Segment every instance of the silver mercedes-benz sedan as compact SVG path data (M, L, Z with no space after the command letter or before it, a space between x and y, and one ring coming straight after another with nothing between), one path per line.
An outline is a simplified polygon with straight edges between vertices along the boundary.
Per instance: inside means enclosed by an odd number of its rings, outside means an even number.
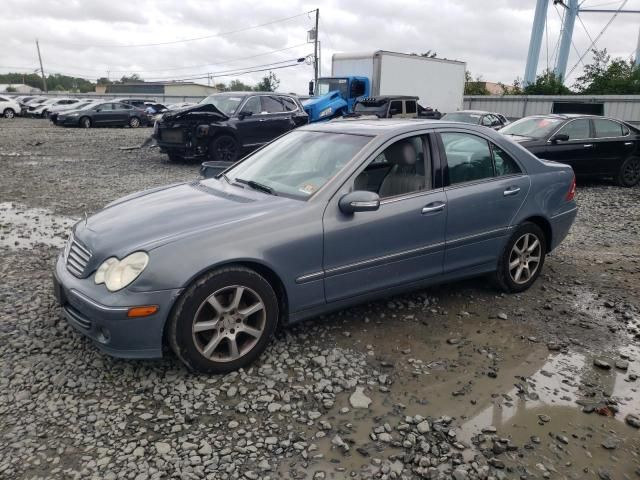
M112 203L94 215L77 223L55 267L55 292L69 323L107 353L120 357L145 358L161 356L165 342L192 371L223 373L248 365L265 349L278 324L288 324L371 299L459 278L492 274L501 289L519 293L531 286L541 272L546 257L566 236L576 216L574 173L567 165L540 160L503 136L480 126L438 121L350 120L305 126L292 131L233 165L216 178L187 182L136 193Z

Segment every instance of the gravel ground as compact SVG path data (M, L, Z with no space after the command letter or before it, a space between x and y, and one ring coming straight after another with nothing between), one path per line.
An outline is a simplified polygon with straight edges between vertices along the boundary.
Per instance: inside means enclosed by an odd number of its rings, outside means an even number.
M160 361L124 361L106 357L65 323L50 291L53 261L74 220L121 196L145 188L197 177L198 164L172 164L155 149L123 151L118 148L142 144L150 129L62 129L41 120L0 121L0 257L0 478L143 479L155 478L262 479L418 478L463 480L496 478L640 479L640 271L640 189L624 190L603 182L578 185L579 218L568 239L548 259L543 275L531 290L520 295L501 295L482 279L441 286L356 307L282 331L253 368L223 376L199 376L188 373L170 353Z

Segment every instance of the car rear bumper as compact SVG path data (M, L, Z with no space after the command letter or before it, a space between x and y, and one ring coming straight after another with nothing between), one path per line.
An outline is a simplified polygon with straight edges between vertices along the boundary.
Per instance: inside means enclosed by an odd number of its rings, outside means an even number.
M577 215L578 208L574 205L572 208L562 212L552 217L550 221L552 229L552 238L550 251L554 250L567 236L574 221Z
M79 279L67 272L62 253L57 260L54 275L54 293L66 319L74 329L92 340L97 347L104 352L115 357L126 358L157 358L162 356L163 336L163 329L173 303L180 293L181 289L144 292L130 292L125 290L111 294L113 298L112 305L106 305L94 298L104 298L103 285L95 285L91 279ZM155 314L141 318L129 318L127 314L130 306L157 305L159 309Z

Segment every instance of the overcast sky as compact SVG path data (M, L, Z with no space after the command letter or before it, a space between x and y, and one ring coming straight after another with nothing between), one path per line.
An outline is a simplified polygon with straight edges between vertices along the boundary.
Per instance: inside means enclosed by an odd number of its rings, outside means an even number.
M468 70L486 80L510 83L523 75L536 0L320 0L316 2L281 0L267 2L260 0L2 0L0 72L29 71L38 67L35 39L39 37L45 73L63 73L93 79L109 74L112 79L136 72L145 79L177 79L214 72L216 82L239 78L248 83L256 83L263 74L223 77L221 72L282 62L312 54L313 46L306 43L306 31L314 25L314 15L303 13L320 7L320 33L323 74L330 74L331 55L335 52L370 51L380 49L407 53L433 50L441 57L466 61ZM635 52L640 14L623 14L616 18L596 45L606 47L612 55L627 58ZM280 91L304 93L313 74L311 65L302 65L274 71L281 80ZM550 2L548 16L548 39L543 42L538 71L552 65L560 28L559 9ZM569 60L570 70L591 42L581 23L576 21L574 44ZM591 38L595 38L610 19L612 14L584 13L580 16ZM583 8L618 8L621 0L583 0ZM210 38L152 46L131 46L136 45L172 42L200 37ZM640 9L640 0L628 0L625 9ZM569 78L570 85L581 70L579 66ZM275 22L261 27L237 31L270 22ZM273 21L302 14L283 21Z

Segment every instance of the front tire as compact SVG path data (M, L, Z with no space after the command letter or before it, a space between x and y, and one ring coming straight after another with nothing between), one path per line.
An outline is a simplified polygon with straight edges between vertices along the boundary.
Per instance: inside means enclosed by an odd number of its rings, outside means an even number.
M13 109L9 108L8 108L4 110L3 115L5 118L10 119L14 118L15 116L15 112Z
M218 269L201 277L191 285L177 303L170 317L168 327L168 339L172 349L175 353L190 370L202 373L224 374L245 367L255 360L265 349L277 326L279 314L278 302L274 291L269 282L256 272L247 268L238 266Z
M140 127L141 123L140 119L137 117L131 117L129 121L129 126L132 128L136 128Z
M214 138L209 147L209 156L210 160L214 161L235 162L239 153L239 147L238 143L234 137L230 135L221 135L215 138Z
M625 187L632 187L640 183L640 157L631 157L626 159L621 166L616 179L616 183L620 186Z
M79 123L80 127L85 128L90 128L92 125L91 119L88 117L82 117L79 121Z
M504 292L515 293L524 291L531 287L538 277L543 267L546 256L546 238L539 226L530 222L526 222L518 226L508 241L498 261L496 276L497 283Z

